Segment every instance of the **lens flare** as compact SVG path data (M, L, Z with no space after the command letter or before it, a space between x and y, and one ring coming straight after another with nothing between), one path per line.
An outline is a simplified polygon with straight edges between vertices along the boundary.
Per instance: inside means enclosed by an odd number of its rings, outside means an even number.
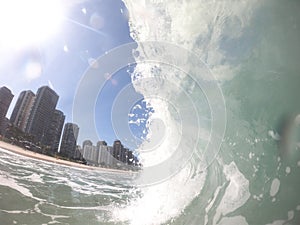
M16 48L23 47L41 42L45 40L54 34L59 30L62 21L63 15L63 8L58 0L28 0L24 1L20 0L7 0L0 2L0 30L1 28L0 45L2 47L12 47Z

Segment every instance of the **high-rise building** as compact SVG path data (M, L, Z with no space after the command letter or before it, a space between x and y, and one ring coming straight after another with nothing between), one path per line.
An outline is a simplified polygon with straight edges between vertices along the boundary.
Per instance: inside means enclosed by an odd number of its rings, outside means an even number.
M98 141L97 144L97 148L99 148L101 146L107 146L107 142L103 141Z
M134 157L133 152L126 148L122 145L121 141L117 140L114 142L113 146L108 146L106 142L104 141L98 141L95 147L92 142L89 140L87 140L83 142L83 147L82 149L83 157L86 161L88 165L115 168L124 168L128 165L133 165L134 163Z
M60 154L68 158L74 158L77 144L77 140L79 132L79 126L73 123L66 123L64 129L62 138L61 143L60 150Z
M103 155L103 152L106 151L107 151L107 143L104 141L98 141L97 144L97 151L98 155L94 156L96 157L96 161L99 163L100 163L99 160L100 158L101 160L101 155Z
M112 166L112 164L113 156L110 154L109 149L112 149L112 147L106 145L108 144L104 141L99 141L97 144L97 148L99 153L98 156L98 160L97 158L98 165L105 166Z
M134 162L134 156L132 151L128 151L127 163L128 165L132 165Z
M91 157L89 155L91 154L90 150L92 149L88 147L85 146L93 146L93 145L92 141L88 140L84 140L86 141L83 141L82 148L82 150L83 158L86 159Z
M85 140L83 143L83 150L82 148L83 153L83 157L86 161L88 165L98 165L99 149L99 141L95 147L92 142L89 140Z
M91 145L85 145L83 151L84 151L84 155L83 157L86 161L88 165L92 165L96 166L98 165L99 149L98 150L97 146Z
M54 152L58 152L58 149L61 135L65 119L65 116L62 111L58 110L55 110L52 116L51 122L48 128L43 140L43 144L50 147L51 152L56 153Z
M51 123L51 121L59 96L55 93L56 92L47 86L43 86L38 89L28 121L25 131L30 134L34 136L34 140L37 142L43 143L44 136L45 136L48 129Z
M95 146L92 151L91 158L91 160L95 166L96 164L97 166L99 154L99 148L98 150L97 146Z
M113 144L113 157L119 160L121 160L122 153L123 147L123 145L122 145L120 140L115 140Z
M14 96L10 90L6 87L5 86L0 88L0 134L3 134L6 128L6 115L12 100Z
M129 150L128 148L124 148L122 152L120 161L124 162L122 163L128 164L128 160Z
M93 152L97 151L96 150L96 146L88 144L84 145L83 149L84 155L83 153L83 157L87 162L89 164L93 164L94 162L93 158L92 158L93 156Z
M83 159L82 150L80 145L77 145L76 148L74 156L74 159L81 160Z
M85 145L89 145L92 146L93 144L91 140L85 140L84 142L83 140L82 148L86 147L85 146Z
M26 91L22 91L19 96L13 111L11 115L10 120L13 125L18 128L24 132L29 118L30 112L34 102L35 96L35 95L32 91L28 90Z
M107 157L107 163L108 165L113 166L115 162L114 161L118 162L117 161L113 156L113 147L111 146L107 146L107 152L109 153Z

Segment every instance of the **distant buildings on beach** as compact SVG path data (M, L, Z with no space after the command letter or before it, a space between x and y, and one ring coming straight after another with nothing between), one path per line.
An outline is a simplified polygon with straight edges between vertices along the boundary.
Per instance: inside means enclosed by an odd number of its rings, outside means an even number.
M138 166L139 164L138 159L134 156L133 152L128 149L123 147L123 146L119 140L114 141L114 142L113 146L108 146L106 142L104 141L98 141L94 147L93 143L89 140L87 140L83 142L82 148L81 150L83 158L87 161L87 164L96 166L109 167L121 167L124 165Z
M56 108L59 97L57 93L48 86L41 86L35 95L31 90L21 91L11 115L10 120L5 117L14 96L10 90L6 87L0 87L0 135L6 140L32 151L82 163L94 166L100 166L104 167L125 169L129 167L133 167L140 166L138 159L134 156L133 152L123 146L120 140L116 140L112 146L107 146L106 141L98 141L95 146L89 139L83 142L82 147L77 144L77 140L80 128L77 124L71 123L65 123L65 117L64 113Z
M0 134L2 135L5 131L7 124L6 115L12 100L14 96L10 90L6 87L1 87L0 90Z

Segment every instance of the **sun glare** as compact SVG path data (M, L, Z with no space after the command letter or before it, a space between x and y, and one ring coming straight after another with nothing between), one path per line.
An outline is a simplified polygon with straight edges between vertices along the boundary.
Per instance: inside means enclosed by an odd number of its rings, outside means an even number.
M25 47L23 46L39 43L45 40L50 37L58 31L60 27L63 17L63 8L58 0L0 0L0 29L1 33L0 38L0 46L3 47Z

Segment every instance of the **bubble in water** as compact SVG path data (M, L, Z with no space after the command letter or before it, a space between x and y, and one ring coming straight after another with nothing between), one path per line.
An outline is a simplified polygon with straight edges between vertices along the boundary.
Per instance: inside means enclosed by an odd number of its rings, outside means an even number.
M270 196L273 197L278 193L280 186L280 180L277 178L275 178L272 182L270 190Z

